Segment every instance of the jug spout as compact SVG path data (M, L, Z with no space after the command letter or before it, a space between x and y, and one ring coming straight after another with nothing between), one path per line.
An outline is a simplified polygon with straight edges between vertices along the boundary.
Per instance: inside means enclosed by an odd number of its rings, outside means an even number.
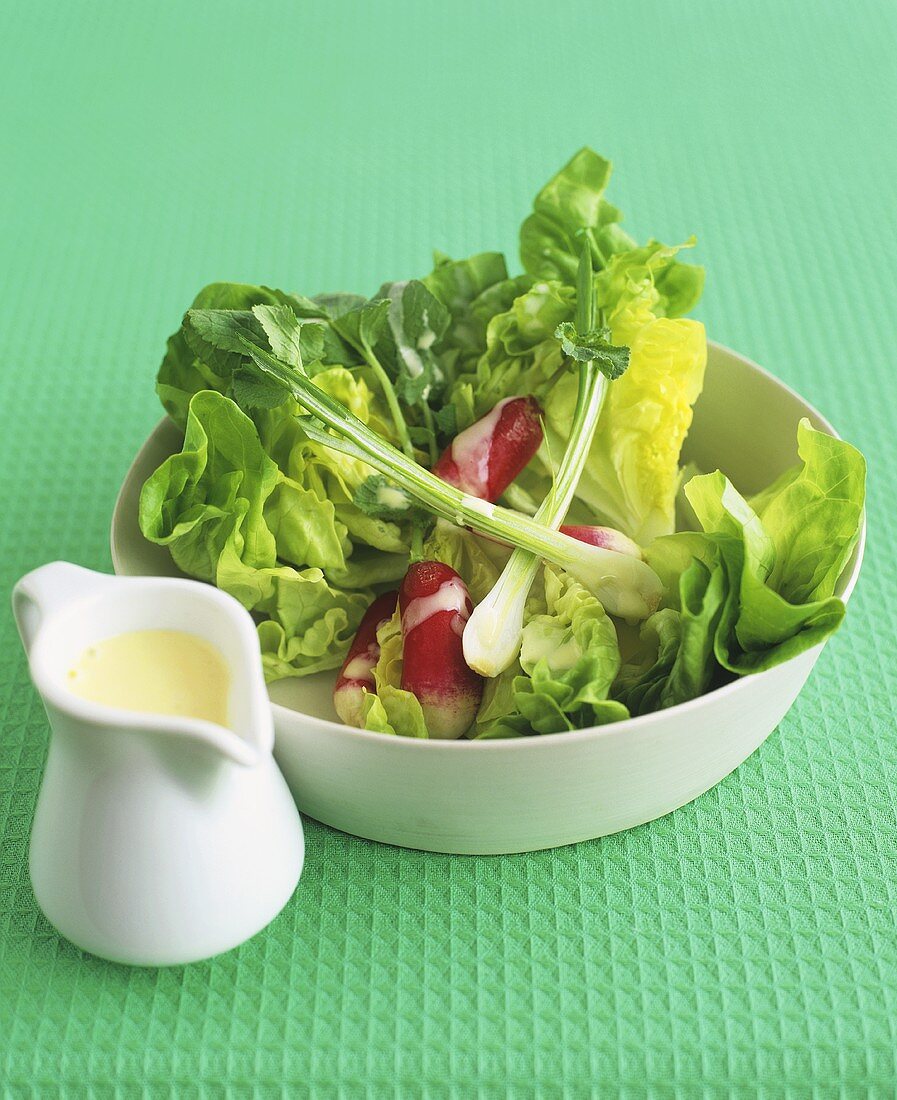
M106 575L63 561L57 561L40 567L25 575L16 585L12 593L13 612L25 650L29 652L44 620L51 614L70 602L111 584L115 580Z
M234 731L216 723L199 719L162 716L147 716L146 721L133 721L131 730L137 730L142 726L155 736L167 734L172 736L171 746L190 744L202 746L220 759L248 768L257 767L263 758L258 747L248 742Z
M272 751L273 723L265 688L254 625L248 613L232 597L196 581L168 578L118 578L62 561L41 566L24 576L14 588L12 601L15 619L29 660L32 678L45 701L61 714L75 718L77 728L115 726L135 735L156 735L176 746L198 745L216 758L251 769ZM229 673L220 687L227 695L227 718L155 711L152 706L121 709L114 703L106 706L71 692L67 685L67 671L89 645L104 638L155 630L194 635L216 648Z

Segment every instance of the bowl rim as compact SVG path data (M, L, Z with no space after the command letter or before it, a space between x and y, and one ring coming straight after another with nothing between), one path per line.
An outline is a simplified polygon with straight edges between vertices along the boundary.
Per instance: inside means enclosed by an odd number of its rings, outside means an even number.
M282 721L300 722L334 734L346 735L362 744L391 745L397 751L463 751L472 749L479 752L514 751L537 751L531 746L571 745L594 739L622 736L660 724L672 714L682 715L699 709L710 701L721 700L740 692L751 691L781 669L805 656L812 649L798 654L782 664L758 673L745 675L695 698L658 711L597 726L545 735L479 740L462 737L454 740L391 736L350 726L332 719L317 717L270 700L276 726L282 728ZM831 423L816 407L789 385L744 354L716 341L708 341L708 347L737 359L760 374L808 409L828 434L840 440L840 435ZM866 541L866 515L864 510L860 530L852 555L852 566L847 573L847 565L838 580L843 586L839 598L846 604L855 588L864 557ZM128 478L126 474L115 503L110 543L114 570L117 574L120 560L115 539L115 524ZM169 419L164 416L153 428L143 447ZM821 652L825 641L814 649ZM417 750L411 746L427 746Z

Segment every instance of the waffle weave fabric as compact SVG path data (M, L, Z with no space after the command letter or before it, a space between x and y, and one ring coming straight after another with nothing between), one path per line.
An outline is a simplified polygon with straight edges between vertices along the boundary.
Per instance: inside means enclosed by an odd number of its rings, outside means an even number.
M897 7L889 0L799 0L606 3L526 0L352 3L99 3L0 5L0 228L0 588L40 563L59 558L109 570L108 527L114 496L131 458L160 414L152 383L165 338L200 285L222 278L315 292L337 288L372 293L383 280L427 272L433 246L457 256L496 246L515 258L516 231L537 187L583 143L615 160L612 196L637 236L676 241L697 232L709 282L699 313L713 338L754 358L810 399L870 459L869 551L847 620L779 730L721 785L667 818L617 836L539 854L497 858L450 857L389 848L307 822L308 863L299 890L275 923L251 942L211 962L162 971L127 969L84 956L57 936L37 909L27 875L27 842L49 734L8 612L0 616L0 1094L11 1097L284 1095L295 1096L888 1096L897 1088L897 743L894 718L897 509L894 264L897 247Z

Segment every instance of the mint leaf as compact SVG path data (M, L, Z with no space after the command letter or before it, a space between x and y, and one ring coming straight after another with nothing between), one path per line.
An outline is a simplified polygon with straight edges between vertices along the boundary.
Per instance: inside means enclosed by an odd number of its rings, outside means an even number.
M222 376L227 376L239 367L247 353L241 341L244 338L259 346L266 346L265 332L250 310L207 309L191 309L184 317L182 332L186 343L195 356Z
M303 351L301 337L302 329L307 322L300 321L290 307L283 305L276 306L261 305L253 307L252 312L266 334L272 350L276 356L284 362L299 369L303 368ZM319 351L324 343L319 339Z
M343 341L328 321L317 317L297 317L292 306L264 306L253 307L253 312L264 328L271 346L278 358L294 366L305 365L306 373L315 373L311 364L320 363L328 365L356 366L360 358Z
M335 318L332 322L334 328L342 338L363 354L368 350L373 349L387 326L389 300L377 298L364 302Z
M454 437L458 433L457 420L457 408L453 403L442 407L434 411L434 418L437 429L444 436Z
M264 344L264 330L251 310L207 309L190 309L186 315L184 321L188 341L195 342L199 340L214 349L246 355L241 342L241 336L250 339L253 343Z
M244 410L277 408L285 404L291 395L280 384L246 367L236 369L231 379L230 394L233 401Z
M444 382L444 375L434 351L449 325L451 317L448 308L419 280L384 284L377 294L389 300L388 330L377 350L395 381L396 394L408 405L412 406L426 401L440 392Z
M437 343L436 347L440 353L456 348L465 355L477 355L485 350L486 325L491 316L508 308L518 291L508 297L506 287L510 283L504 258L500 252L480 253L463 260L452 260L443 253L434 253L434 271L421 281L447 308L451 316L451 323ZM496 286L505 287L505 293L495 301L486 301L484 310L483 295L490 290L494 292Z
M571 322L564 322L555 329L555 338L560 341L565 354L579 362L593 362L610 381L621 376L629 366L630 358L630 349L626 346L616 346L611 343L611 330L606 327L579 333Z

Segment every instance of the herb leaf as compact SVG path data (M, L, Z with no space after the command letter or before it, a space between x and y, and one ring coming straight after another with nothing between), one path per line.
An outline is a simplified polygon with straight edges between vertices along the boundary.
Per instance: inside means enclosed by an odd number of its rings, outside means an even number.
M247 367L239 367L231 377L230 396L243 410L277 408L285 404L290 398L291 394L276 382Z
M387 325L389 306L389 300L382 298L376 298L369 301L365 301L334 319L332 323L339 335L363 355L375 347Z
M434 411L434 421L437 428L440 433L445 436L452 437L457 434L458 430L457 421L457 409L455 405L449 404Z
M479 253L464 260L453 260L441 253L434 253L434 270L421 281L447 308L451 316L450 324L433 348L439 353L453 349L463 356L476 356L485 350L486 327L489 319L504 308L508 308L519 290L508 295L509 278L505 261L501 252ZM482 296L492 289L491 300L496 298L495 289L498 285L503 288L505 297L483 303ZM504 299L508 303L503 306L497 304Z
M388 331L379 350L384 361L395 379L397 395L408 405L413 406L439 394L443 387L444 375L433 349L445 333L451 320L448 308L419 280L384 284L378 295L389 300Z
M252 311L258 319L277 358L300 371L305 370L305 364L319 361L324 349L324 327L318 320L300 320L289 306L253 306Z
M596 365L609 380L619 378L628 368L630 360L630 348L625 346L616 346L611 343L611 330L605 326L582 333L578 332L572 322L563 322L557 328L554 335L561 343L564 353L578 362L594 361Z
M291 308L283 305L275 306L260 305L253 307L252 311L265 333L275 355L284 362L299 369L303 368L304 352L309 348L303 349L301 335L306 323L299 320ZM323 349L323 340L318 338L319 352ZM320 329L320 325L311 325L316 329Z
M265 332L251 310L203 309L192 309L185 315L182 331L188 346L195 355L222 376L227 376L237 369L247 354L241 338L246 339L258 346L266 346Z

